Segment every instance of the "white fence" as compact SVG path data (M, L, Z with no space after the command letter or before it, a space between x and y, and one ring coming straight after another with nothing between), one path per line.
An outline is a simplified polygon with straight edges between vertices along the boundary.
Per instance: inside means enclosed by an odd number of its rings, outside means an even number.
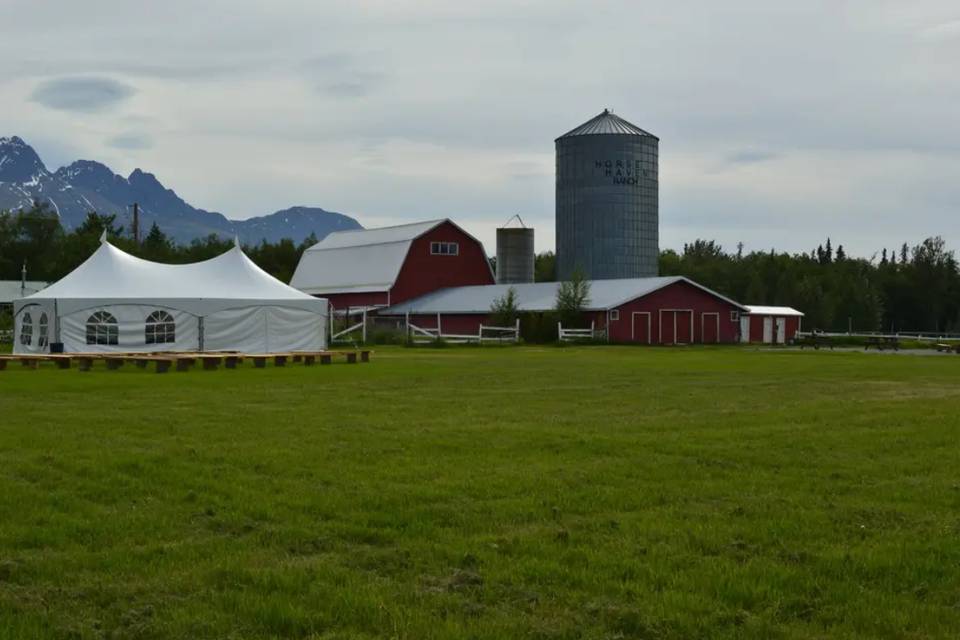
M361 318L360 322L349 325L351 315L356 315L356 313L349 313L349 310L343 311L336 311L331 308L330 319L330 343L339 343L356 342L355 338L350 337L357 332L360 331L360 342L365 344L367 337L367 310L364 309L360 312ZM341 316L347 321L348 326L340 331L335 330L334 320L336 316Z
M479 344L496 342L494 343L519 342L520 336L520 322L518 318L514 327L506 327L489 326L480 324L477 334L465 334L443 333L441 329L442 325L440 316L437 317L438 325L432 328L420 327L410 322L408 313L406 321L408 340L415 343L427 343L440 340L450 343L458 344L475 343Z
M597 340L604 339L606 335L604 331L595 329L595 322L591 322L590 329L567 329L563 328L562 323L558 322L558 338L560 342L572 342L584 340Z
M868 338L893 339L906 339L922 341L952 341L960 340L960 334L954 333L919 332L896 332L892 333L872 332L797 332L797 338L819 337L830 338Z

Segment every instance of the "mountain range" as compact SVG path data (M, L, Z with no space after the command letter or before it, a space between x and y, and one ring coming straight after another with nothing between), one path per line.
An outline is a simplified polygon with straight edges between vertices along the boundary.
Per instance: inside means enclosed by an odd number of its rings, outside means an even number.
M33 148L18 136L0 138L0 210L14 211L31 207L34 201L47 202L67 231L80 225L91 211L104 215L117 215L117 225L122 224L128 232L132 227L131 204L139 203L142 237L155 222L165 234L183 244L212 234L230 238L238 236L242 242L253 245L263 240L273 242L288 237L298 244L312 234L319 240L334 231L363 228L355 219L346 215L313 207L296 206L267 215L241 220L232 220L220 213L197 208L184 201L171 189L166 188L154 175L137 168L126 178L116 174L104 164L88 160L78 160L53 172L49 171Z

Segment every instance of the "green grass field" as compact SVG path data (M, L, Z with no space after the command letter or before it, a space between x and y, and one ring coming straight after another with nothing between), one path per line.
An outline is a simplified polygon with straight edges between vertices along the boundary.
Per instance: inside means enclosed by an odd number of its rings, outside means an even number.
M751 349L533 348L378 349L370 365L156 374L131 368L115 372L27 371L14 364L0 377L0 638L848 638L955 638L960 631L960 358Z

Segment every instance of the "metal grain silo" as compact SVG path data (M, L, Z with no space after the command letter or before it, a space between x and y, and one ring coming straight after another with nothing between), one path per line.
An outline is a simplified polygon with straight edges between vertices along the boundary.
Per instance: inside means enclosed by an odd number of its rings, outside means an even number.
M558 280L568 279L577 267L590 279L606 279L658 276L658 138L605 109L600 115L556 139L556 255Z
M498 284L527 283L534 281L535 258L534 243L534 228L521 227L501 227L496 230L496 280Z

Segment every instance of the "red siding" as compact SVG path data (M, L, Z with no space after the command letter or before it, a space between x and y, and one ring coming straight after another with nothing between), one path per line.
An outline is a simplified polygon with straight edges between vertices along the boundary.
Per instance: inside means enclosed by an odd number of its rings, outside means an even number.
M676 341L680 343L734 343L738 340L739 320L731 321L731 311L740 311L737 307L694 286L684 282L678 282L646 296L629 302L619 307L619 319L610 322L610 338L612 342L630 342L647 343L647 327L649 322L650 344L674 344L674 317L676 317ZM488 314L445 314L441 316L441 331L446 334L476 334L481 323L488 324ZM412 323L425 329L435 329L437 325L437 314L419 314L410 317ZM602 329L606 324L607 312L587 312L585 319L586 327L592 320L597 329ZM636 322L636 336L631 332L631 322ZM661 317L663 322L663 335L659 334ZM691 335L691 316L693 324Z
M445 287L494 284L494 280L487 257L480 242L474 239L450 222L445 222L413 241L390 295L390 304L396 304ZM443 255L430 255L430 243L437 241L459 243L459 254L455 256Z
M388 304L388 294L385 292L370 292L366 293L348 293L322 294L316 297L326 298L331 306L336 309L341 310L351 307L386 305Z
M736 343L739 325L737 321L731 321L731 312L739 310L736 306L685 282L677 282L648 295L626 303L618 308L620 319L610 322L610 339L614 342L647 342L647 336L633 333L644 334L649 322L651 344L672 344L675 338L678 343L698 343L709 342ZM674 319L676 319L676 338L674 334ZM691 316L693 324L691 335ZM719 317L719 333L717 327Z

